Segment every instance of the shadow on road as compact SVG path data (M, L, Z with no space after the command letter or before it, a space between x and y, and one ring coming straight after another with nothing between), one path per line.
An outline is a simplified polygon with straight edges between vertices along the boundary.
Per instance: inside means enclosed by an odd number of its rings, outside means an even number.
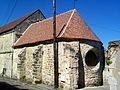
M11 85L5 82L0 82L0 90L29 90L27 89L20 89L15 86L20 86L18 85Z

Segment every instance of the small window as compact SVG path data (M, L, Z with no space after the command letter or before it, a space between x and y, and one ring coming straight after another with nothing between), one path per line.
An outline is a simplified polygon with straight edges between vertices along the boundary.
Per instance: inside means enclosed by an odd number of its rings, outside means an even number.
M96 66L98 62L96 54L92 51L88 51L88 53L86 55L85 59L85 63L89 66Z

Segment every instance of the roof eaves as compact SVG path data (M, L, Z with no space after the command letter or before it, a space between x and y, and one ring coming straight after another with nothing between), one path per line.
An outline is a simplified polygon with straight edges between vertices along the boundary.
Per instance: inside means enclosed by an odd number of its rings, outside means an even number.
M84 20L80 14L78 13L77 13L81 18L83 22L84 22L86 26L92 33L97 39L101 42L101 41L98 37L88 25Z

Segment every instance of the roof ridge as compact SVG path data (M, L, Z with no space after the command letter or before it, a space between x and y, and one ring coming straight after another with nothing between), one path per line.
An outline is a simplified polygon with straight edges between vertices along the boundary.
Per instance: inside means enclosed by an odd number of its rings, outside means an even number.
M77 9L72 9L74 10L70 10L66 12L58 14L56 17L60 16L65 14L76 10ZM48 18L38 22L39 23L41 23L49 20L53 18L54 17L50 17Z
M62 15L70 12L76 11L76 9L72 9L72 10L67 11L63 13L58 14L58 15Z
M68 26L76 10L74 8L73 12L72 12L70 17L65 27L61 33L62 34L58 37L62 37L66 30L66 29Z

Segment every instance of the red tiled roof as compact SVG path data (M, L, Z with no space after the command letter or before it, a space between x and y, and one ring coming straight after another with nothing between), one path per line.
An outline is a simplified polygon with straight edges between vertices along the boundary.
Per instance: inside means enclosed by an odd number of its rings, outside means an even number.
M91 31L85 23L80 16L75 10L70 10L72 11L69 11L65 13L58 15L57 14L56 20L56 24L57 38L72 39L85 39L97 41L100 41L96 35ZM29 27L20 38L21 39L18 39L14 46L17 47L24 45L36 43L44 41L52 40L53 38L53 18L49 18L49 19L44 20L34 24Z
M33 14L32 12L31 14L29 14L20 18L21 19L16 20L5 25L1 27L0 28L0 33L2 33L8 31L12 29L23 21ZM38 11L37 9L34 13L37 11Z
M30 15L26 15L28 16L25 16L17 20L5 25L1 27L0 28L0 33L6 32L7 31L13 28L25 19Z

